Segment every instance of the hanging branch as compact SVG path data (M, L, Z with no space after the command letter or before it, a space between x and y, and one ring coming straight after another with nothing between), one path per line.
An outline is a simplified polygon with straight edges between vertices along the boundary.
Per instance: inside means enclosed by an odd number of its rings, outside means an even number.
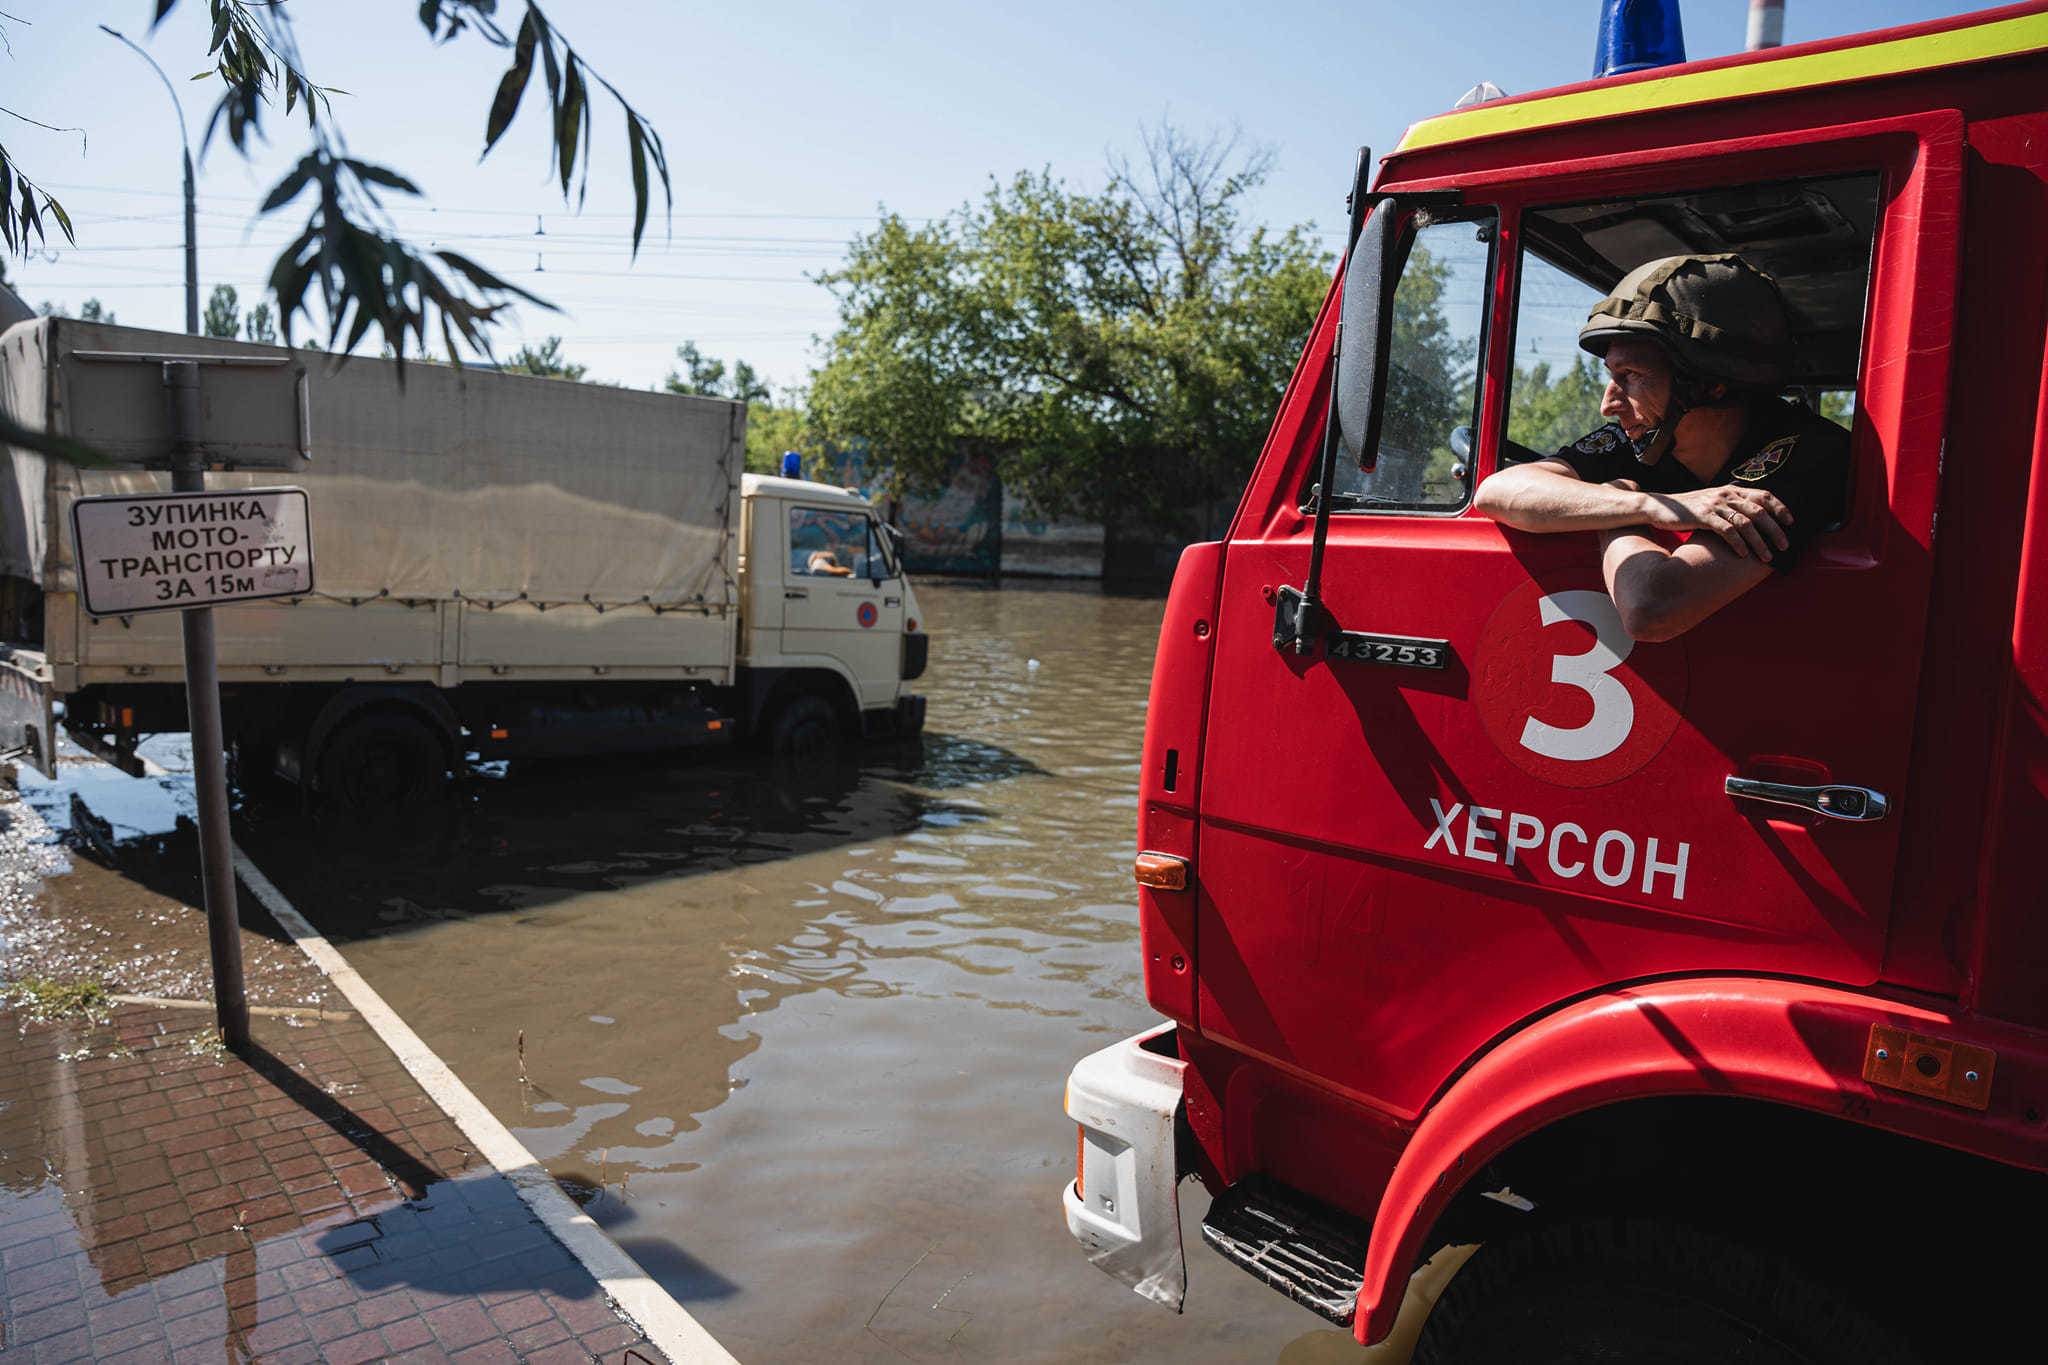
M478 355L490 355L490 332L506 308L518 302L552 306L457 252L418 250L398 233L384 209L379 192L419 195L419 188L399 173L352 156L334 114L331 95L347 93L315 82L301 59L290 20L279 0L205 0L210 21L210 68L193 79L218 79L224 87L207 121L202 148L220 134L245 158L264 135L263 121L281 99L283 117L303 116L313 146L271 191L259 212L278 212L312 188L318 195L304 228L278 258L269 277L287 345L299 314L311 322L315 297L325 314L329 340L352 350L374 328L399 359L424 346L429 326L439 331L451 359L459 359L458 340ZM532 0L528 0L516 32L507 32L496 19L500 0L420 0L418 21L441 44L471 30L511 55L487 113L483 155L495 148L523 102L538 55L551 118L550 163L565 201L580 207L587 191L593 149L592 94L601 88L624 112L634 202L633 255L642 243L651 197L650 167L672 207L669 169L660 135L611 83L595 72ZM43 239L47 218L75 243L71 220L60 203L20 171L0 146L0 240L16 253ZM180 0L154 0L153 30L178 7Z
M534 3L528 2L515 38L494 21L495 0L421 0L420 18L427 31L445 44L470 27L495 46L511 52L511 60L499 84L487 117L482 157L487 157L514 119L529 85L536 51L540 53L552 124L551 159L566 203L573 179L576 183L575 202L580 209L587 188L592 139L591 81L602 87L619 106L624 115L634 194L633 252L637 257L651 200L648 176L650 164L660 180L666 206L672 210L672 187L663 142L651 122L638 112L615 86L588 66Z
M55 222L69 244L75 245L75 233L68 214L61 204L46 191L17 169L4 144L0 144L0 239L9 251L27 254L32 233L38 243L46 242L44 220L45 214Z

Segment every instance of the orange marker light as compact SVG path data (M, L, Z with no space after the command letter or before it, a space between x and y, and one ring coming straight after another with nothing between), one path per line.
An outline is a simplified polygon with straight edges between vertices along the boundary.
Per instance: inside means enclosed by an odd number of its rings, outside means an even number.
M1158 890L1181 891L1187 888L1188 863L1184 859L1171 855L1154 852L1139 852L1135 861L1135 879L1138 885Z
M1077 1124L1077 1143L1075 1189L1077 1199L1085 1198L1084 1175L1084 1161L1086 1141L1085 1129Z
M712 731L717 731L722 729L725 723L722 719L713 719L707 722L707 730Z
M509 731L504 728L498 728L494 727L489 732L490 738L494 740L503 740L509 737Z

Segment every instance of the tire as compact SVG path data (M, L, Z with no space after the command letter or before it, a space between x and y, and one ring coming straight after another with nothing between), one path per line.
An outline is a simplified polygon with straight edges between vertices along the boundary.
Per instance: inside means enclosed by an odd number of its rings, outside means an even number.
M1834 1291L1810 1278L1782 1253L1748 1247L1713 1233L1662 1219L1601 1218L1556 1223L1479 1249L1445 1289L1423 1329L1412 1360L1417 1365L1724 1365L1910 1365L1916 1358L1901 1340Z
M277 748L274 740L241 735L233 741L228 750L230 782L247 804L258 806L281 804L287 801L293 789L291 784L279 776L275 770Z
M828 701L815 695L806 694L790 698L775 713L768 730L768 750L777 759L811 760L835 752L839 745L840 729L837 715Z
M347 721L329 737L318 760L319 790L328 801L354 815L367 816L415 809L440 794L447 775L447 749L440 734L422 718L402 710L374 710Z

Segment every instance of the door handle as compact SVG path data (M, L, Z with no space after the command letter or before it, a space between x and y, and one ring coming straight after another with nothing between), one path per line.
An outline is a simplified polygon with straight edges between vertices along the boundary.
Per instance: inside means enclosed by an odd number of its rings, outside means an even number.
M1808 811L1831 819L1854 822L1870 822L1884 819L1889 812L1889 801L1885 795L1869 788L1849 785L1793 785L1731 776L1725 779L1724 790L1729 796Z
M808 589L786 589L784 595L786 600L808 599Z

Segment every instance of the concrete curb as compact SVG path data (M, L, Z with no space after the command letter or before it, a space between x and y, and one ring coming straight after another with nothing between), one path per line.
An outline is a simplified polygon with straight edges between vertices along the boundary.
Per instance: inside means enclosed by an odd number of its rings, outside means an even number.
M512 1183L536 1217L576 1257L620 1310L677 1365L738 1365L734 1357L561 1190L553 1178L507 1128L488 1111L441 1060L236 846L232 853L237 874L306 956L322 971L489 1162Z

